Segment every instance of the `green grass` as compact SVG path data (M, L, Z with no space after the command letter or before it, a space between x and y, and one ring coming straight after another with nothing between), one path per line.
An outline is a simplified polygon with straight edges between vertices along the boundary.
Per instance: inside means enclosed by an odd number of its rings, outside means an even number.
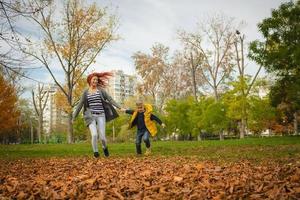
M289 158L300 158L300 136L286 136L284 137L254 138L248 138L240 140L236 139L220 141L215 140L211 141L164 141L152 142L152 156L172 156L195 157L202 160L220 160L231 161L244 159L257 160ZM55 157L71 157L92 156L92 149L90 143L81 143L79 144L40 144L28 145L24 144L20 145L0 145L0 159L40 158ZM135 155L135 144L133 143L109 143L109 149L112 157L129 157Z

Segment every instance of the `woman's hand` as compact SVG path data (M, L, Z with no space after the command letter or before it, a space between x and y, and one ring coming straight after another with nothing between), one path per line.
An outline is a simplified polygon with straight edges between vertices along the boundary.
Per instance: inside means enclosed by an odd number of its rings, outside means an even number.
M127 110L125 108L121 108L119 109L121 112L125 112Z

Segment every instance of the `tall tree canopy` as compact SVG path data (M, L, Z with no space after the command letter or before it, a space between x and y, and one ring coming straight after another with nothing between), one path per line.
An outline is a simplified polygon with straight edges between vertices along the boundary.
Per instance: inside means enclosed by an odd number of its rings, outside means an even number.
M254 60L259 64L263 65L269 72L274 72L280 76L300 75L300 65L299 67L300 59L300 1L294 2L290 1L290 2L282 4L279 8L272 11L272 16L263 20L258 26L260 31L264 37L264 41L253 41L250 46L250 57Z
M20 114L17 108L17 100L18 100L14 86L10 84L7 80L6 81L1 73L0 75L0 140L5 143L6 143L7 138L9 137L8 133L17 126L17 121Z
M272 11L272 16L263 20L258 26L260 31L264 37L264 41L253 41L250 46L250 58L254 60L259 64L265 67L268 71L277 74L277 81L271 89L270 95L272 104L281 108L285 107L286 116L293 116L294 124L294 133L298 132L297 116L299 112L300 104L299 77L300 79L300 1L291 1L283 4L278 8Z

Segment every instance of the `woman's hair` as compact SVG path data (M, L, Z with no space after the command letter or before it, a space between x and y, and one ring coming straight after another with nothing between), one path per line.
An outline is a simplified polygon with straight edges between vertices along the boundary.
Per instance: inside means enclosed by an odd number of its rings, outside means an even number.
M98 77L98 83L100 87L106 87L108 83L107 83L109 79L112 75L112 73L110 72L103 72L99 73L95 72L90 74L87 76L87 82L90 86L91 81L94 76Z

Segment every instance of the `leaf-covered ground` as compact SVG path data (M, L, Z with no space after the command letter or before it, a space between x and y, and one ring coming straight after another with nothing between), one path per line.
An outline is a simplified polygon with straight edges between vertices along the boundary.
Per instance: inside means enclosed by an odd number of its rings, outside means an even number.
M300 162L294 158L255 162L246 160L235 162L223 162L201 161L195 158L169 157L152 157L136 157L120 158L116 157L95 159L91 157L69 158L26 159L14 160L0 160L0 199L300 199Z

